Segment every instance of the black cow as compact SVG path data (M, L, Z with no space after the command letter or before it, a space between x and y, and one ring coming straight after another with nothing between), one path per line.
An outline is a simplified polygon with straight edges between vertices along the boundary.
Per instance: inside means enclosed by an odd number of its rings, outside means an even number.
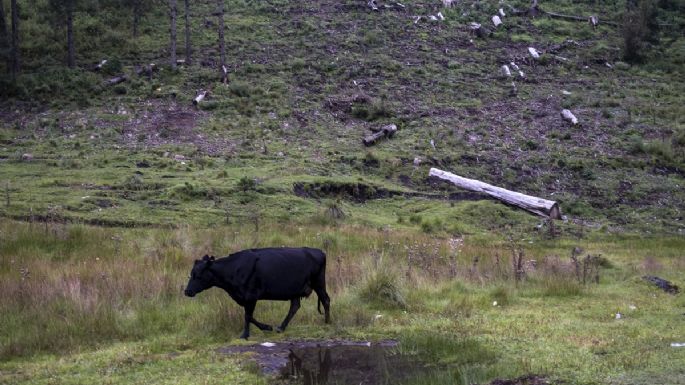
M259 322L252 317L257 300L290 300L291 304L288 314L276 331L283 332L300 306L300 298L309 296L314 290L318 297L317 309L321 314L320 305L324 306L326 323L330 323L330 298L326 291L325 279L326 257L322 250L310 248L267 248L244 250L219 259L205 255L201 260L195 260L185 294L191 298L198 293L215 286L223 289L240 305L245 308L245 324L241 338L247 339L249 335L249 324L253 322L260 330L272 330L271 326Z

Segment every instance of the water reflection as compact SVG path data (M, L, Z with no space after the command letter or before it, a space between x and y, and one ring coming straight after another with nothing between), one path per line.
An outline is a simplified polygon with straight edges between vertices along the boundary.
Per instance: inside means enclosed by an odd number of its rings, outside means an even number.
M288 357L288 362L282 373L282 378L291 380L292 382L307 385L370 384L397 384L404 375L415 371L420 368L416 363L412 364L404 357L396 353L387 346L345 345L341 346L320 346L291 348Z

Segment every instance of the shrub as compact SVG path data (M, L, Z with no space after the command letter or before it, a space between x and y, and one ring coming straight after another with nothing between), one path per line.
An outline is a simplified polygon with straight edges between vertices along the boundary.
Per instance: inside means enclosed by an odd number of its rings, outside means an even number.
M360 291L360 297L364 300L368 302L394 308L406 309L407 305L405 298L402 293L396 276L386 271L376 271L369 277L363 285Z
M252 178L250 178L246 176L244 176L239 180L237 184L237 188L243 192L254 191L256 190L256 181Z

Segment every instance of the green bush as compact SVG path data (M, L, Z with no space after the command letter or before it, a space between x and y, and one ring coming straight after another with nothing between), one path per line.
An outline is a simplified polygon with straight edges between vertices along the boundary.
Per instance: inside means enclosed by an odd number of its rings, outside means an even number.
M392 308L406 309L407 305L405 298L401 291L397 276L387 271L376 271L370 276L366 280L361 288L359 295L362 299L369 303Z

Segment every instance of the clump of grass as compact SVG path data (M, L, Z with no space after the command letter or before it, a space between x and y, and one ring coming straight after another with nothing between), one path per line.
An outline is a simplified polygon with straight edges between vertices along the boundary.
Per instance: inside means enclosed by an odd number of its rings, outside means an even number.
M377 270L368 277L361 287L359 294L360 298L369 303L383 306L384 307L404 309L407 308L407 303L401 289L398 281L398 277L390 272L383 270Z

